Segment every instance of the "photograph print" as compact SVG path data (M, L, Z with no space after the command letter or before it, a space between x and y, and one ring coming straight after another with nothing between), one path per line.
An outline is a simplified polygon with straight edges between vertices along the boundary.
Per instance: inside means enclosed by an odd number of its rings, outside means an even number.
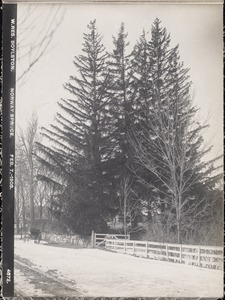
M133 4L41 4L17 3L16 50L15 145L14 234L14 295L19 297L129 297L218 298L223 296L223 78L223 40L222 5Z

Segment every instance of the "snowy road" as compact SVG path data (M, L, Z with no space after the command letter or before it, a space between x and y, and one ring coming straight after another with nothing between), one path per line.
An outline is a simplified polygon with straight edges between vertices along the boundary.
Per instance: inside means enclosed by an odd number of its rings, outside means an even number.
M22 261L39 272L39 278L35 278L36 274L32 271L29 272L19 264L15 264L15 289L21 291L25 292L27 296L54 296L68 293L67 296L120 297L214 297L218 298L223 296L223 271L205 269L201 268L151 260L127 255L109 252L97 249L72 249L56 247L40 244L36 244L32 241L25 243L19 240L15 240L15 255L18 261ZM50 289L48 287L53 285L54 278L63 283L69 285L73 289L66 291L62 291L62 287L57 295L57 283L54 288ZM42 273L54 275L53 279L42 276ZM46 284L49 280L48 286Z

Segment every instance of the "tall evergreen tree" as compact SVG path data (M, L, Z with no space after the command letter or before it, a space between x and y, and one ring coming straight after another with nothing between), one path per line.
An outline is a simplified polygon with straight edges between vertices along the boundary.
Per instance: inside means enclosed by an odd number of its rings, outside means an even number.
M158 207L157 212L169 233L172 230L177 232L177 241L181 243L184 232L190 224L191 216L194 211L202 210L207 204L203 204L207 190L203 188L212 170L211 165L203 163L202 159L204 155L210 148L203 150L202 145L203 141L201 132L204 127L199 124L195 121L195 117L197 109L192 106L190 95L190 88L191 84L188 77L188 69L183 68L183 64L180 61L178 47L170 48L170 38L165 29L160 26L160 22L157 18L152 26L151 39L148 43L149 69L151 73L150 77L149 92L147 98L150 110L146 108L146 118L138 129L134 128L134 138L129 140L133 146L136 158L137 165L139 165L138 175L141 181L149 187L150 196L153 207ZM147 103L140 93L137 99L140 103ZM201 185L201 194L199 193Z
M148 36L144 31L133 49L131 63L132 61L132 82L133 90L135 90L134 97L134 109L135 119L133 129L132 131L136 137L137 133L141 139L145 139L146 124L150 123L151 124L148 128L148 133L151 137L152 141L156 140L156 131L158 127L158 118L156 115L156 110L159 111L166 107L165 100L166 88L168 84L166 77L169 69L168 62L170 37L167 33L165 28L160 28L160 22L157 18L152 25L151 38L149 41ZM140 164L133 164L133 167L141 182L140 190L145 203L147 203L150 211L155 204L155 203L163 209L163 204L158 202L159 194L166 193L162 188L157 189L155 185L157 179L153 173L146 170L144 166L141 167ZM146 142L145 145L145 150L150 153L153 149L152 145ZM157 158L157 151L155 151L155 157L160 164L161 160L160 154ZM136 139L131 135L130 140ZM146 182L151 183L146 186ZM149 212L149 218L151 218L151 214Z
M147 39L145 31L143 32L133 49L131 56L131 73L132 77L131 82L133 92L134 91L133 95L134 101L133 105L134 109L134 124L138 124L142 122L142 120L146 118L146 116L150 115L153 109L152 100L152 85L153 87L152 70L153 61L149 52L149 48Z
M111 94L108 87L111 80L107 68L107 60L108 56L102 43L101 36L97 33L95 21L92 21L88 26L89 32L84 35L83 54L75 57L74 62L77 75L70 77L70 82L65 84L65 89L70 92L71 98L60 100L59 105L61 112L58 112L56 118L56 125L51 125L50 129L43 129L43 135L52 143L52 147L45 146L39 144L39 149L44 156L42 156L42 162L47 165L57 173L61 173L64 180L62 181L63 191L58 201L61 201L63 214L68 221L71 228L82 234L86 234L90 233L91 229L98 230L102 230L106 229L106 221L108 214L113 213L114 190L114 171L113 167L115 158L113 136L113 126L110 111Z
M131 122L132 106L131 100L130 81L130 65L129 56L127 53L127 47L129 44L126 40L128 35L125 31L124 23L122 23L118 35L115 37L113 37L113 42L114 48L110 56L109 68L112 79L111 88L112 94L113 96L111 104L111 110L114 121L116 131L115 134L115 138L119 146L119 150L123 158L124 165L127 163L129 148L128 150L127 137Z
M114 47L110 57L109 68L112 79L111 90L112 94L111 111L115 127L115 140L117 145L117 150L120 154L121 159L120 164L120 168L118 168L118 176L117 185L119 200L123 202L121 207L123 207L121 213L124 217L127 213L124 214L124 205L129 202L131 206L136 207L135 203L137 203L137 195L135 191L135 184L136 186L134 175L131 166L133 163L133 159L130 150L130 146L128 141L132 123L135 122L135 111L136 107L134 105L135 85L132 85L132 71L130 58L132 57L128 52L129 41L127 43L127 37L128 35L125 31L125 26L122 22L117 36L113 37L113 43ZM135 211L131 209L128 214L132 225L132 231L137 229L137 225L138 215L137 210ZM131 179L133 187L129 192L129 198L120 196L127 194L127 178ZM124 220L124 228L126 228L126 217Z

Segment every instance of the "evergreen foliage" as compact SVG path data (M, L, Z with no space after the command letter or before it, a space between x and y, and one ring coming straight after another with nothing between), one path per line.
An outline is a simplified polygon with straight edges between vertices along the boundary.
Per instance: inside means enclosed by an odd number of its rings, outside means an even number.
M39 150L46 156L45 161L52 169L55 168L56 172L61 172L64 182L62 185L62 193L57 201L63 203L62 208L63 214L71 227L79 233L90 234L91 230L99 230L106 226L107 215L114 214L114 207L112 203L115 197L114 178L114 160L116 160L114 149L114 131L110 110L111 94L109 91L110 75L107 69L107 60L108 56L101 41L101 36L96 32L95 20L88 25L89 32L84 35L83 54L75 57L74 65L78 74L70 77L70 82L65 84L65 89L70 92L72 98L66 99L60 99L59 106L62 113L57 113L56 119L57 125L51 125L50 129L43 129L43 134L54 146L50 148L39 144ZM78 221L82 218L82 222Z
M127 55L127 48L129 44L126 40L127 40L127 33L125 33L125 28L122 22L117 36L113 38L113 44L114 48L110 56L109 65L109 70L112 80L110 87L110 91L112 92L111 111L112 117L114 122L115 130L115 142L118 146L117 150L121 156L121 166L128 165L128 158L129 148L127 139L127 135L130 127L131 121L131 115L133 111L132 106L131 100L130 69L130 64L129 55ZM122 173L124 170L122 167Z
M213 204L212 197L218 177L213 175L215 169L214 161L205 163L203 157L211 148L203 148L202 130L207 127L196 122L196 113L198 109L192 105L190 94L191 83L189 79L188 71L180 60L178 46L170 48L170 36L157 18L152 25L150 40L144 30L130 54L128 51L127 35L123 22L116 37L113 37L113 51L108 55L102 43L102 37L97 33L95 20L88 24L88 33L84 34L82 53L74 58L75 75L71 76L69 82L65 84L65 88L70 94L70 98L60 100L55 124L42 130L42 135L49 141L51 146L43 143L38 144L40 162L54 174L51 179L57 186L58 191L54 199L57 215L75 232L82 235L90 235L91 230L103 232L107 230L107 222L120 212L124 218L124 229L127 233L127 217L132 221L132 230L137 230L140 216L150 224L157 223L165 235L173 234L180 243L197 232L203 221L212 211ZM42 180L50 180L44 175Z
M203 139L201 134L204 127L196 122L195 118L197 110L192 104L190 96L190 89L191 83L188 76L188 69L183 68L183 63L180 62L178 47L170 48L170 38L165 29L160 26L160 22L157 18L152 26L151 39L148 43L142 38L142 49L147 49L143 52L143 60L145 64L149 65L148 70L151 75L149 80L145 82L144 91L144 98L140 92L136 100L142 104L139 106L147 106L143 113L147 112L144 118L140 119L139 126L133 129L134 133L129 142L133 145L135 159L139 166L137 174L143 184L149 187L150 198L148 201L150 206L155 210L155 214L160 221L166 234L173 232L177 235L177 242L182 243L182 236L186 236L188 231L193 229L194 221L203 209L206 214L206 208L208 204L206 200L209 186L209 181L213 179L207 175L212 174L212 167L210 163L204 164L202 158L211 148L202 149ZM146 68L139 68L139 78L142 78L144 72L146 72ZM149 60L146 59L146 53L150 56ZM135 59L140 61L140 52L139 57ZM140 44L136 47L140 50ZM141 91L143 93L143 85Z

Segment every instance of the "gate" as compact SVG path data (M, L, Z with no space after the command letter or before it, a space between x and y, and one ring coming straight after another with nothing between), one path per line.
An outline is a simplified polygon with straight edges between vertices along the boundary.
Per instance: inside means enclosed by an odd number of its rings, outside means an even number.
M126 240L130 240L130 235L116 234L106 234L96 233L92 232L92 246L93 248L98 247L104 247L106 239L117 239L115 240L121 239Z

